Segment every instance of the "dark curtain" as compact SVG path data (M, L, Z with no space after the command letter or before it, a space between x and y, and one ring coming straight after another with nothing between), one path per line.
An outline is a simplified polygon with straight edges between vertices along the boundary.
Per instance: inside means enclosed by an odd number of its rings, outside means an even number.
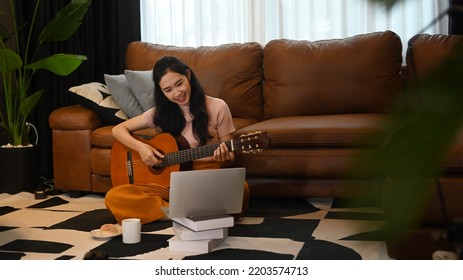
M60 52L86 55L87 58L75 72L66 77L59 77L46 71L38 71L32 85L32 90L45 89L45 95L29 121L37 127L39 135L39 143L41 164L40 168L42 177L49 178L53 177L52 145L51 130L48 124L48 117L54 109L65 106L74 104L67 92L70 87L90 82L104 82L104 74L118 74L123 73L125 62L125 52L127 44L132 41L141 40L140 29L140 8L139 0L93 0L83 23L76 34L69 41L57 43L48 43L43 48L43 56ZM68 0L43 0L38 14L37 25L42 27L63 7L71 1ZM35 0L18 0L18 20L28 19L33 12Z
M463 35L463 0L449 0L450 2L449 24L449 34L454 34Z

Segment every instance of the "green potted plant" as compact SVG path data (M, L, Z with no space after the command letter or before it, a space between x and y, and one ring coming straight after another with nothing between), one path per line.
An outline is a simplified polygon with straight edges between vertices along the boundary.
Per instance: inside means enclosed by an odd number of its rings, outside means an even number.
M82 55L58 53L45 57L40 57L40 51L44 43L66 41L76 32L88 10L91 0L73 0L63 8L57 12L53 19L44 26L38 37L34 37L39 8L41 4L40 0L35 1L34 12L31 18L21 26L17 26L16 15L16 5L14 0L10 0L10 6L13 19L13 31L8 31L4 23L0 24L0 63L1 83L3 87L0 91L3 107L0 111L0 130L7 135L10 147L31 147L30 138L31 125L27 120L33 110L39 103L45 90L31 92L30 85L37 70L44 69L61 76L66 76L75 71L86 57ZM20 153L31 149L7 149L3 147L0 152L8 154L9 159L3 159L0 153L0 160L3 166L0 170L19 170L18 164L12 164L10 160L23 158L23 156L10 155L17 152L12 150L21 150ZM13 177L7 173L4 175L10 178ZM10 39L14 41L7 44ZM31 161L26 158L26 162ZM14 177L23 177L18 175Z

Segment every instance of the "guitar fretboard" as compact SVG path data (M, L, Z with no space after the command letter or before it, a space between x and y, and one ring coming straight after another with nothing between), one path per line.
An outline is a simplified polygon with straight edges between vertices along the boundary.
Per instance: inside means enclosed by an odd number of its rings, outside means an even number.
M216 144L206 145L179 151L168 153L163 156L165 156L160 167L170 166L199 159L208 157L213 155L214 151L221 145L218 143ZM233 149L232 140L225 143L231 152Z

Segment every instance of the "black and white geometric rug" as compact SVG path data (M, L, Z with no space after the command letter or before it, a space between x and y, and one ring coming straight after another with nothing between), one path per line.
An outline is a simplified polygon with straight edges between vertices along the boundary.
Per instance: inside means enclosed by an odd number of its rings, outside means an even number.
M40 260L71 259L82 260L89 251L101 252L113 259L179 260L183 259L196 260L357 260L389 260L385 243L382 239L382 229L384 222L381 209L369 206L347 207L341 203L327 199L311 200L300 198L285 199L281 198L252 198L250 205L245 214L235 226L229 229L229 237L207 254L169 251L168 241L174 234L171 221L154 222L142 226L142 238L139 244L123 244L121 235L104 241L92 238L90 231L106 223L115 223L115 220L105 207L103 196L93 194L74 199L65 194L51 196L42 200L35 200L33 194L24 192L15 195L0 194L0 260Z

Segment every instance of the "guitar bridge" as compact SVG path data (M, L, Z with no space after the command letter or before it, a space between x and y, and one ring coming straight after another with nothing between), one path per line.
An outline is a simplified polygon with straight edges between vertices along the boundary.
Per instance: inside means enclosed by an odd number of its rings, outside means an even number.
M132 152L130 151L128 151L127 154L126 169L127 167L127 174L129 181L130 184L133 184L134 182L133 166L132 157Z

